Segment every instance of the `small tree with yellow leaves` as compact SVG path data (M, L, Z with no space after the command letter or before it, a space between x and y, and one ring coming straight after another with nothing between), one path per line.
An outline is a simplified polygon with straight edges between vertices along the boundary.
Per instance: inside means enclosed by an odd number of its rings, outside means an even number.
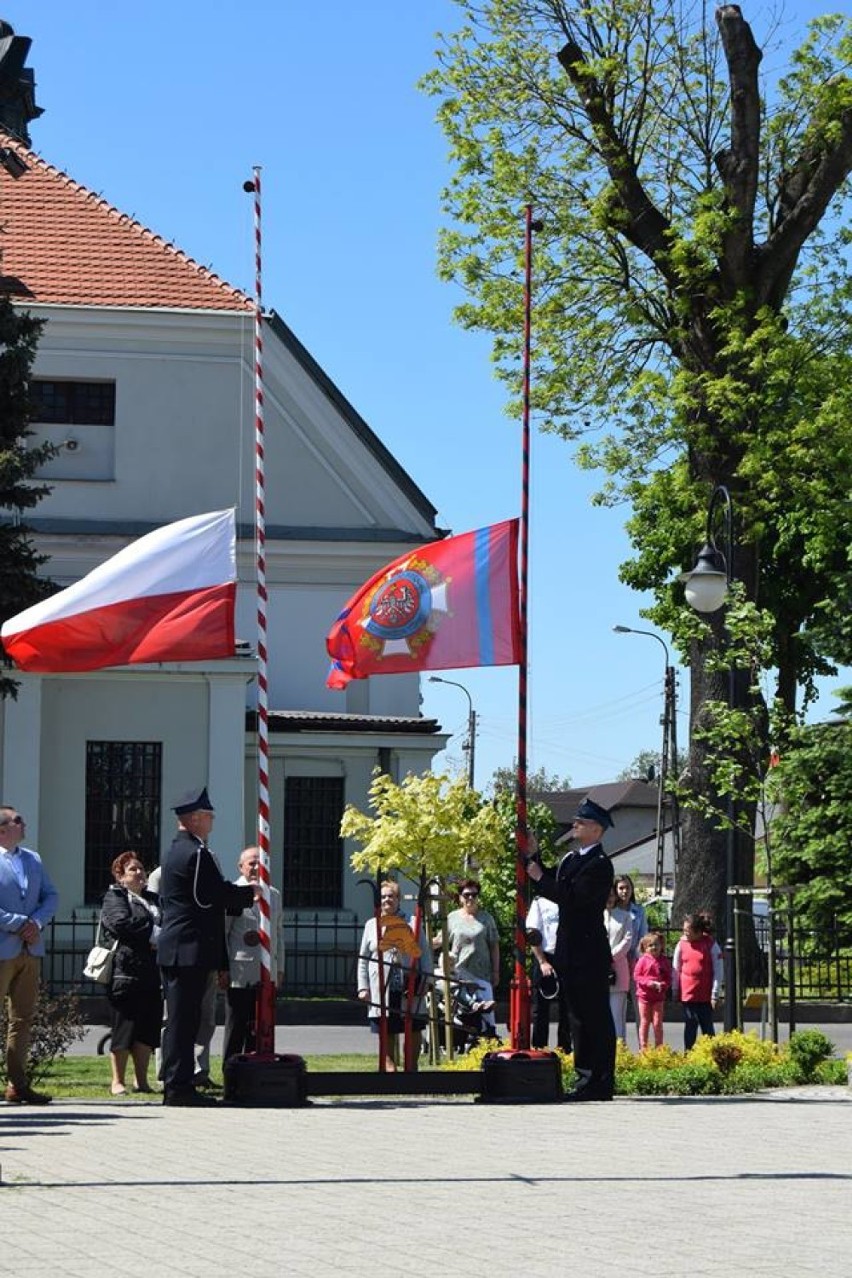
M361 845L350 857L354 870L374 874L396 872L422 884L437 879L443 900L447 899L447 880L462 875L468 866L496 865L504 849L504 836L497 810L460 778L453 780L441 774L407 775L400 784L377 770L369 791L369 804L375 815L371 816L348 804L341 821L341 835ZM450 1009L449 976L446 929L442 930L445 980L444 994L445 1008ZM452 1034L449 1015L447 1019L447 1049L452 1056ZM430 919L427 914L425 927L431 944Z
M394 871L416 880L425 872L427 878L447 879L463 872L466 866L492 864L499 860L504 842L499 818L493 806L484 802L478 792L469 788L464 780L430 773L423 775L408 774L399 785L386 774L376 772L369 793L370 806L377 815L371 816L350 805L346 807L341 825L341 835L362 845L351 855L351 864L356 871Z

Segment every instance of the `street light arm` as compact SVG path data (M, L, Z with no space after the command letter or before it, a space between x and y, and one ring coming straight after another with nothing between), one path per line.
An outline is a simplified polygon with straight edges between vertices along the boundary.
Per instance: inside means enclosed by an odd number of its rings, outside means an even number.
M453 686L463 691L468 700L469 714L473 715L473 703L471 695L466 687L458 682L437 676L430 676L428 681L441 683L449 686Z
M468 786L472 791L475 787L475 748L476 726L476 713L474 709L472 696L465 686L457 682L437 676L430 676L429 681L456 687L464 693L468 702Z
M630 633L649 636L653 638L660 643L664 650L665 656L666 667L670 667L671 663L669 649L664 640L656 633L641 629L616 624L612 627L613 631L617 633Z
M724 567L729 586L733 579L733 502L728 488L721 484L716 486L712 494L707 513L707 542L714 550L718 551L713 531L715 514L719 505L724 501L724 524L725 540Z

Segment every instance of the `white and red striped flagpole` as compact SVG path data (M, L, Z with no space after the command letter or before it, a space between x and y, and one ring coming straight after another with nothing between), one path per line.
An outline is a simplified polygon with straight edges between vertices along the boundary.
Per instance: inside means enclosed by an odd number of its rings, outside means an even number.
M276 989L271 970L271 930L269 784L267 643L267 606L265 530L265 438L264 423L262 297L261 172L260 166L253 166L253 181L245 183L245 190L254 195L255 268L254 346L255 418L255 530L257 598L257 702L256 725L258 772L258 835L260 896L260 929L261 981L258 993L256 1028L256 1052L261 1055L274 1055Z

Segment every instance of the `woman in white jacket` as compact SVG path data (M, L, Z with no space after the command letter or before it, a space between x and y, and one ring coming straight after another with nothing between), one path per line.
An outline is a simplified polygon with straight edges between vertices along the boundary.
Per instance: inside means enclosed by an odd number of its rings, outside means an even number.
M630 984L630 954L633 943L632 922L629 912L617 905L617 894L613 886L604 915L604 921L609 941L612 961L610 996L610 1007L617 1037L626 1043L626 1013L627 995Z
M386 1035L385 1070L394 1072L400 1063L399 1036L404 1033L406 1016L411 1018L413 1069L417 1068L422 1032L427 1021L422 976L432 972L432 958L422 930L419 938L414 937L412 923L402 915L400 908L400 889L397 883L387 880L381 883L379 927L375 918L367 919L362 935L357 972L358 998L367 1003L370 1028L375 1033L380 1033L381 1011L385 1013ZM419 973L414 982L414 995L409 999L409 974L415 963Z

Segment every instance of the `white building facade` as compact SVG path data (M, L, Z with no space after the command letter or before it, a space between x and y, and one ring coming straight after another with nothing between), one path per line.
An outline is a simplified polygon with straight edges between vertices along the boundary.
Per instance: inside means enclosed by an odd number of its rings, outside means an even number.
M18 700L0 703L0 774L3 797L27 815L29 843L40 851L61 893L61 916L100 900L113 856L132 846L152 865L173 836L175 796L195 784L207 784L218 813L212 844L226 870L256 837L257 750L254 730L256 606L253 525L255 498L253 318L250 300L6 136L28 168L18 180L0 172L5 230L2 266L16 303L46 321L34 369L35 437L58 444L60 452L42 471L53 490L27 517L48 576L63 588L148 530L193 514L236 506L238 523L237 652L230 661L129 667L81 675L21 675ZM398 777L426 770L445 741L434 722L422 719L417 673L353 682L344 694L326 689L325 634L345 601L377 569L408 549L444 535L435 525L435 510L278 316L265 320L266 493L272 874L288 910L344 910L363 918L370 905L348 869L348 855L336 832L345 803L363 805L376 766Z

